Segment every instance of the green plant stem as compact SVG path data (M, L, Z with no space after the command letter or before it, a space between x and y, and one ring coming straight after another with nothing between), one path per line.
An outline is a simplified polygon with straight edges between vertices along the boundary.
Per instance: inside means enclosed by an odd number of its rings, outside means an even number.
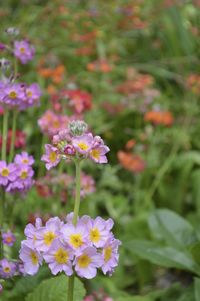
M78 218L80 203L80 198L81 182L81 164L79 160L77 160L76 162L75 160L76 172L76 182L75 199L74 211L73 220L73 224L76 225Z
M80 205L80 199L81 181L81 164L80 160L77 159L75 162L76 170L76 183L75 198L74 211L73 220L73 224L76 225L78 220L79 211ZM74 275L73 275L69 277L68 284L68 294L67 301L73 301L74 283Z
M9 162L11 162L13 158L14 153L14 149L16 134L16 124L18 112L17 110L14 110L13 115L12 126L12 130L11 143L10 147Z
M4 189L2 189L0 199L0 258L1 260L4 256L4 253L2 239L1 240L2 235L1 234L3 230L4 217L4 213L5 197L5 193Z
M3 126L2 141L2 160L6 161L6 154L7 140L8 124L8 111L6 108L3 116Z

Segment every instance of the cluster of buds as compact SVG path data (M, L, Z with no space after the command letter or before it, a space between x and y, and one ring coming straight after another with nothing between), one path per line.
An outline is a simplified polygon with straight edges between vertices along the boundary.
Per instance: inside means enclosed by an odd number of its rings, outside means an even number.
M97 163L107 163L106 153L109 152L109 149L104 143L100 136L93 136L91 132L87 132L88 128L87 124L82 121L71 121L69 125L68 129L63 130L53 137L53 145L49 144L45 144L46 153L42 156L42 160L46 163L46 167L48 170L55 166L59 163L61 159L80 159L88 158Z
M31 188L34 182L33 183L33 178L34 172L32 168L32 163L33 165L34 161L33 157L28 155L26 152L22 152L21 154L17 154L14 159L14 163L7 164L4 160L0 161L0 186L4 187L7 193L8 192L12 193L21 192L19 193L25 192Z
M73 224L73 212L66 216L66 224L57 217L51 218L46 222L45 226L42 226L41 219L37 218L35 226L28 224L25 229L26 240L22 241L20 253L20 258L23 262L25 274L33 275L37 273L43 260L47 263L53 275L63 272L68 276L70 276L75 272L79 277L89 279L94 278L97 273L97 268L101 268L104 274L108 274L111 275L118 264L118 248L120 244L120 241L116 239L111 231L113 224L112 219L105 220L100 217L93 219L91 217L87 216L80 217L76 225Z

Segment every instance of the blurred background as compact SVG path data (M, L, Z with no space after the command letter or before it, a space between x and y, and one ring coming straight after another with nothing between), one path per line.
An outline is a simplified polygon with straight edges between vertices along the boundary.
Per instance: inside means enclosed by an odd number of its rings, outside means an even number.
M40 159L44 151L44 146L59 129L66 126L65 116L83 119L87 122L94 133L101 135L111 150L108 156L109 164L102 166L86 162L83 169L81 214L88 214L93 217L100 215L105 218L112 217L115 222L114 234L122 241L119 265L112 277L106 277L100 274L94 280L84 283L92 300L143 301L198 301L196 276L200 275L200 134L200 1L168 0L100 0L75 1L65 0L40 1L28 0L1 1L0 10L1 28L1 43L5 44L9 41L5 30L10 27L18 28L23 39L27 39L35 48L35 57L28 65L19 65L17 70L20 80L30 84L37 81L42 91L41 105L20 113L17 125L16 152L25 149L35 157L35 184L25 196L17 199L13 206L12 219L12 228L17 233L17 241L13 252L17 256L25 225L29 222L34 222L37 216L42 217L44 221L55 215L62 217L73 208L73 186L74 168L69 164L48 172ZM45 273L34 278L33 287L28 286L23 290L18 282L10 284L14 293L6 295L3 300L35 300L25 298L41 280L50 277ZM1 57L10 58L4 49L0 49Z

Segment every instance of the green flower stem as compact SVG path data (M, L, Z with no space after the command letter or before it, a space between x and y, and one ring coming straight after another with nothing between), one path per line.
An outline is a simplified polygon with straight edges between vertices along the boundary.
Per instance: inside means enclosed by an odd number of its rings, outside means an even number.
M0 197L0 237L2 237L1 232L2 234L3 229L4 215L4 211L5 197L5 193L4 189L2 189ZM4 257L3 252L4 254L2 239L0 239L0 259L2 259Z
M79 211L80 203L80 198L81 182L81 162L78 160L75 161L76 171L76 183L75 200L74 211L73 220L73 224L76 225L78 220Z
M76 182L75 199L74 211L73 220L73 224L76 225L78 220L79 211L80 205L80 199L81 181L81 164L80 160L77 159L75 162L76 170ZM73 301L74 283L74 276L73 274L70 278L69 276L68 285L68 294L67 301Z
M8 111L9 110L5 109L3 117L3 126L2 141L2 160L6 161L6 154L7 140L8 124Z
M14 153L14 149L16 134L16 123L17 119L18 111L15 109L13 113L12 128L11 144L10 147L9 162L11 162L13 158Z

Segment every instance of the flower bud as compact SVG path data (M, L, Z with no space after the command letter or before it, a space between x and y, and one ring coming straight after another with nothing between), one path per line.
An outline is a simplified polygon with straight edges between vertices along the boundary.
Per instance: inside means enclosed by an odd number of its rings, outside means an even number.
M12 27L10 27L5 30L5 31L8 35L12 36L16 36L19 35L20 32L18 28Z
M0 68L3 70L1 71L6 71L10 66L10 61L4 58L3 58L1 59L0 60Z
M69 123L69 125L70 133L74 136L80 136L84 134L87 131L88 127L88 126L84 121L76 120Z

